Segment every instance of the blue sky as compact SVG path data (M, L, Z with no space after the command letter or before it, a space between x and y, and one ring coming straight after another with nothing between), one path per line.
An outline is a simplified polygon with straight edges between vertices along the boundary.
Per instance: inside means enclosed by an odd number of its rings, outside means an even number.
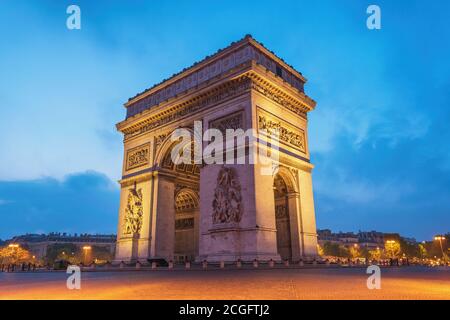
M450 119L450 28L448 24L449 1L259 1L183 1L167 3L152 1L24 1L1 0L0 8L0 239L27 232L115 232L119 197L117 182L120 176L122 156L122 138L115 130L115 124L124 118L125 111L122 105L128 98L249 33L308 77L306 92L317 101L317 109L310 114L310 147L315 168L313 177L318 227L339 230L378 230L426 239L437 233L450 231L450 131L447 124ZM366 28L366 9L369 4L379 4L382 15L382 30L371 31ZM83 29L70 31L66 27L66 7L71 4L80 5Z

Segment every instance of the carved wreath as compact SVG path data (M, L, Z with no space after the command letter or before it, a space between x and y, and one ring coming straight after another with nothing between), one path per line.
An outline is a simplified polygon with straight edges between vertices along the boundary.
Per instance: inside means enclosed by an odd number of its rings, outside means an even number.
M127 201L127 205L125 209L124 226L124 234L139 234L142 224L143 211L142 202L143 197L142 193L142 189L138 189L136 187L129 189L129 192Z
M223 167L218 174L217 183L215 190L213 204L212 202L213 210L213 223L216 224L221 223L238 222L241 220L242 212L240 185L238 180L232 168Z

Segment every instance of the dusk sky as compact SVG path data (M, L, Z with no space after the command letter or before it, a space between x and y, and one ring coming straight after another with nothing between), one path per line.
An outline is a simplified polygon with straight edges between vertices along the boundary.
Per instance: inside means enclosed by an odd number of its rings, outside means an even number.
M0 0L0 238L5 239L18 234L58 231L63 232L116 233L122 156L122 136L115 129L115 124L125 118L124 102L132 96L249 33L308 78L304 91L318 103L316 109L309 114L309 133L317 223L318 229L329 228L335 231L377 230L384 232L395 232L422 240L450 231L450 59L449 1L257 1L173 1L34 1ZM368 4L380 5L382 17L382 30L369 30L366 26ZM81 30L68 30L66 9L72 3L81 7Z

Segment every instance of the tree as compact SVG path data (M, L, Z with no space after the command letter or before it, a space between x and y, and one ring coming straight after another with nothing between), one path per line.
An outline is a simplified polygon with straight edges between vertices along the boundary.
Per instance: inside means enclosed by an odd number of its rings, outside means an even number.
M359 247L357 246L351 246L349 250L349 254L351 258L359 258L361 257L361 253Z
M0 249L0 264L14 264L27 263L32 262L32 257L29 251L19 246L12 247L8 246L5 247L1 248Z
M419 256L421 259L425 259L428 255L428 252L424 244L419 244L418 246Z
M64 260L68 261L72 264L78 264L81 260L82 255L81 251L77 245L70 243L65 243L63 244L53 244L48 246L46 255L45 260L48 263L52 264L56 261L60 260Z
M368 253L369 259L378 261L380 260L382 255L382 251L379 249L375 249L373 250L369 250Z
M93 257L94 261L103 262L110 261L113 259L113 255L108 247L96 246L92 246L92 259Z
M323 251L324 255L329 256L333 256L338 257L340 252L338 244L332 243L328 241L324 243L323 247Z
M397 241L391 240L387 240L385 244L385 252L388 258L395 258L399 257L401 252L400 243Z
M319 257L320 256L324 256L324 250L320 244L317 244L317 249Z
M342 245L340 246L339 247L339 255L337 256L341 257L346 258L352 257L350 255L349 249L346 247Z

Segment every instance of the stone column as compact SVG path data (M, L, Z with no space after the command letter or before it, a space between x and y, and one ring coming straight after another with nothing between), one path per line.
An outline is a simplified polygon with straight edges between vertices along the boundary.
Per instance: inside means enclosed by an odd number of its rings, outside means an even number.
M121 195L119 213L115 262L126 261L133 261L144 258L148 256L149 230L150 202L150 176L143 175L131 180L125 180L121 181ZM136 183L136 188L142 192L142 208L143 212L141 229L138 234L124 234L124 225L127 203L128 205L128 197L130 193L130 189L134 189L134 183Z
M299 178L300 202L300 227L301 225L300 233L302 245L302 255L306 257L313 257L317 256L317 239L315 215L313 193L311 170L298 170Z
M158 176L158 186L156 196L157 203L155 203L156 209L154 216L154 224L153 228L154 232L154 250L151 255L155 258L162 258L168 261L174 258L175 236L175 206L174 199L175 183L168 178L163 176Z
M302 255L302 244L301 246L302 241L300 229L301 225L300 224L301 214L299 200L299 193L295 192L290 192L287 196L287 201L290 223L291 240L292 258L293 261L299 261Z
M146 191L143 196L144 198L145 208L140 235L138 242L137 253L137 259L142 263L147 263L147 259L151 256L152 232L153 205L153 198L154 182L155 178L152 173L147 183L147 188L145 188Z

